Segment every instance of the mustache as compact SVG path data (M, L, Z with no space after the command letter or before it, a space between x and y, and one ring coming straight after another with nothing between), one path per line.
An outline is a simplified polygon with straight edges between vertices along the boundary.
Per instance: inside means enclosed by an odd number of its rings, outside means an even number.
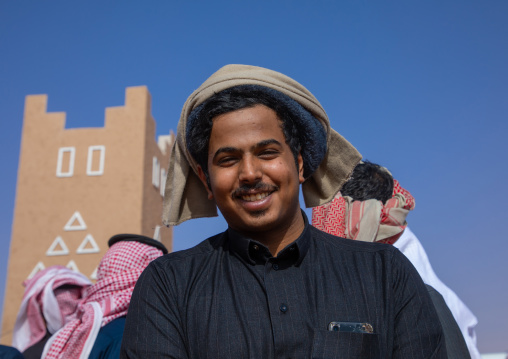
M234 190L233 194L233 197L238 197L243 195L247 195L254 191L259 192L259 191L268 192L273 192L279 190L278 186L272 185L267 184L262 182L258 182L252 185L248 184L244 184Z

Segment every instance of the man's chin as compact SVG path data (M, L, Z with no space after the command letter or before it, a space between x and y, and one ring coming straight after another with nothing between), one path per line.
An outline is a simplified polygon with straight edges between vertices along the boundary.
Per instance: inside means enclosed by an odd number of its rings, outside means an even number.
M257 211L249 212L250 216L256 218L261 218L266 215L267 210L259 210L261 211Z
M270 231L274 230L276 224L274 220L270 220L267 215L266 211L259 211L255 212L249 212L249 218L244 220L239 223L236 230L239 232L248 233L258 233Z

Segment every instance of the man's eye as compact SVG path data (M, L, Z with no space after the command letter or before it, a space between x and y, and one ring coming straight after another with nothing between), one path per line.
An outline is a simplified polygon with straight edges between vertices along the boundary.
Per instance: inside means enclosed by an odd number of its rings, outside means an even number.
M267 149L260 152L259 156L262 158L271 158L276 157L279 153L279 151L272 149Z
M236 158L234 157L226 157L222 158L217 161L218 165L223 166L228 166L234 164L236 162Z

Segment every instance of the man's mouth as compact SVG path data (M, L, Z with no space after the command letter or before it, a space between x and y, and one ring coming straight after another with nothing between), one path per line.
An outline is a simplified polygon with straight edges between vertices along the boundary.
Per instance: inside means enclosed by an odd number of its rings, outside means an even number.
M260 200L266 197L270 194L269 192L265 192L263 193L259 193L248 195L242 195L240 198L245 201L251 202Z
M261 183L257 183L253 185L243 185L235 190L233 194L234 198L240 199L246 202L253 202L262 200L269 196L274 192L278 190L277 186Z

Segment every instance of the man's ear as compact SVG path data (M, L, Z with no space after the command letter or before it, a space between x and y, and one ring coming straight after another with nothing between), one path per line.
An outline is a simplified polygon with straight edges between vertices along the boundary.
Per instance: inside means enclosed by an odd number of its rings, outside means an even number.
M208 184L207 177L204 172L200 165L197 166L198 174L198 175L205 188L207 191L208 195L208 199L211 200L213 199L213 195L211 191L211 189Z
M304 174L303 159L301 153L299 153L297 159L298 164L299 182L301 184L305 181Z

